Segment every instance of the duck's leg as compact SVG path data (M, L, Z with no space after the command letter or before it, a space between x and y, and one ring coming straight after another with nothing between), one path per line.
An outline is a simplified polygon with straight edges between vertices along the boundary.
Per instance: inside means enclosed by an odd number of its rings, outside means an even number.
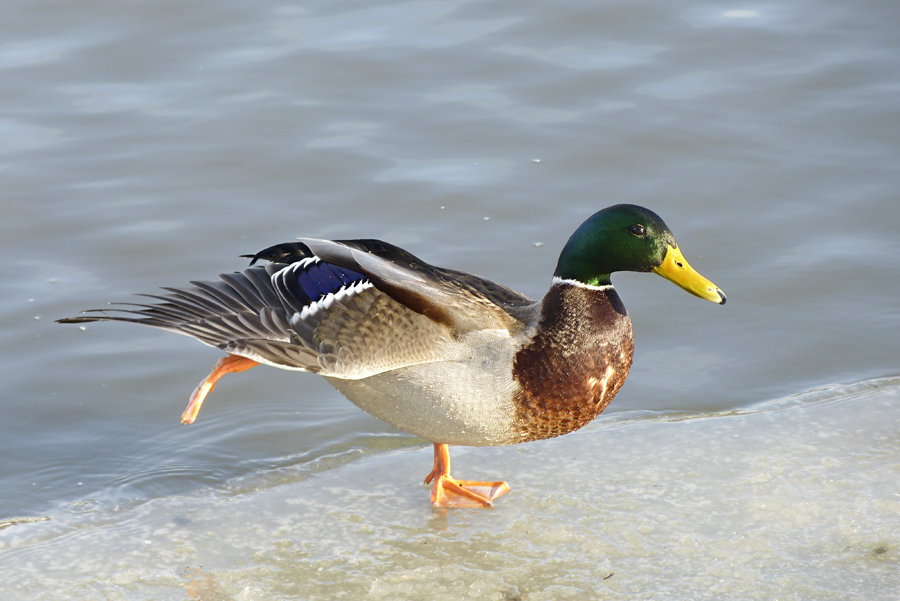
M228 373L244 371L259 364L255 361L241 356L229 354L218 361L209 375L199 383L191 395L189 402L181 417L181 424L190 424L194 422L206 397L213 389L220 378Z
M471 481L458 480L450 476L450 463L449 448L447 444L439 443L434 443L434 467L425 480L425 484L433 483L431 494L432 507L452 507L473 508L484 507L489 508L493 506L492 501L510 490L506 482L501 481L493 482Z

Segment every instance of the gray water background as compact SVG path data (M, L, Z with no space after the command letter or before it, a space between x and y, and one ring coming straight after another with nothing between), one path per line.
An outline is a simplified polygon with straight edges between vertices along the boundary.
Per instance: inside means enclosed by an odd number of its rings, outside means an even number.
M434 565L451 566L451 582L479 598L770 598L896 598L900 522L897 492L900 391L900 168L898 5L886 1L749 3L691 2L413 2L121 2L8 4L0 26L0 290L0 417L0 561L11 575L3 598L430 598L419 582L441 582ZM223 380L193 427L177 424L190 392L220 354L186 338L126 325L57 326L54 318L243 267L241 255L300 236L385 238L436 264L469 270L540 298L568 234L593 211L621 201L647 205L666 219L690 262L729 294L724 308L700 301L653 275L619 274L613 279L634 321L638 348L629 380L605 415L583 431L558 440L500 449L458 449L453 454L462 477L504 477L514 489L493 512L432 515L420 481L430 467L429 445L368 417L316 377L261 367ZM790 480L793 487L752 529L757 544L730 544L734 503L777 493L768 484ZM695 510L670 515L639 491L680 482L687 472L698 481L683 501ZM700 516L721 528L723 538L694 542ZM287 549L340 531L340 542L290 554ZM737 476L713 467L727 455L746 466ZM448 543L436 558L421 553L415 543ZM727 445L733 424L735 418L747 443ZM478 561L503 555L513 563L490 569ZM642 479L651 465L677 469ZM803 532L808 544L781 556ZM516 572L516 552L533 571ZM739 492L742 476L757 488Z

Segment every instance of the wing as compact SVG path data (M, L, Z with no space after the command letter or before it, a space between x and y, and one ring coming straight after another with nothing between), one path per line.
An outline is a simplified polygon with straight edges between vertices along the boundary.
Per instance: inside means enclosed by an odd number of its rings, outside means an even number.
M536 304L533 300L509 288L472 274L433 266L400 248L379 240L357 240L335 241L304 238L298 243L277 245L261 252L254 259L275 256L313 254L330 263L364 273L375 287L409 309L446 326L456 338L470 331L484 329L503 329L513 333L521 331L531 320Z
M251 266L240 272L221 275L218 282L193 282L185 288L165 288L165 294L144 295L156 302L120 305L115 309L90 311L85 315L58 321L72 323L106 320L137 323L185 334L224 351L280 367L315 372L334 377L360 378L406 365L441 360L441 343L474 328L503 328L518 332L524 323L514 315L518 311L525 315L535 303L511 290L469 274L432 267L399 248L375 240L337 242L306 240L269 247L253 256ZM271 261L268 265L255 265L259 259Z
M240 272L220 275L219 281L196 281L183 288L163 288L166 294L148 294L140 295L156 302L138 303L112 303L113 308L88 310L79 316L57 320L62 323L79 323L99 321L115 321L141 324L189 336L208 345L280 367L319 372L317 353L297 337L292 331L290 323L292 312L272 284L272 277L287 266L274 263L264 266L251 267Z

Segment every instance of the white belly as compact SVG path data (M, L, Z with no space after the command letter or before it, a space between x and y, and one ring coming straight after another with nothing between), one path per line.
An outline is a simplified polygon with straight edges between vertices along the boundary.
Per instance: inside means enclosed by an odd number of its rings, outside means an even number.
M503 332L479 332L460 342L447 342L441 352L449 359L409 366L381 373L364 379L353 380L325 377L329 382L360 408L400 429L431 441L456 445L483 446L510 444L520 441L513 426L515 418L513 399L519 387L512 378L512 360L519 343Z

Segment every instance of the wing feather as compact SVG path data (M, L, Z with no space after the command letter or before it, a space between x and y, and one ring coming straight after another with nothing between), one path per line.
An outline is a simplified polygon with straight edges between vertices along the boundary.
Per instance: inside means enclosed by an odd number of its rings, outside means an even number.
M140 295L154 302L118 304L111 309L90 311L77 317L60 320L71 323L105 320L138 323L184 334L231 353L286 368L313 371L336 378L360 378L407 365L441 360L443 344L480 328L518 333L530 322L536 303L522 294L478 276L436 267L397 247L377 240L335 241L304 239L271 247L253 256L251 266L241 271L220 275L218 281L194 281L185 287L164 287L164 293Z

